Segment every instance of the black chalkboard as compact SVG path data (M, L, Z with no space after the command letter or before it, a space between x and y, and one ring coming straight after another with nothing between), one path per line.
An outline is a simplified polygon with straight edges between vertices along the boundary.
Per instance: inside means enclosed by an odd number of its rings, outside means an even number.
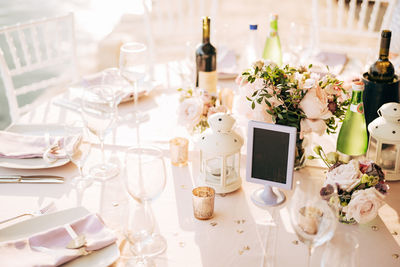
M278 183L286 184L287 182L289 143L290 133L257 128L253 128L253 138L251 174L251 177L268 181L272 181Z

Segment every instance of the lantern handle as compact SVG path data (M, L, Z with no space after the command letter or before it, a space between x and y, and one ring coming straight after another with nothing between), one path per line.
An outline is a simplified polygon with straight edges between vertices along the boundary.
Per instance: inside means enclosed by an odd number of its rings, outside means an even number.
M381 117L382 117L381 110L381 109L380 107L377 111L378 115Z

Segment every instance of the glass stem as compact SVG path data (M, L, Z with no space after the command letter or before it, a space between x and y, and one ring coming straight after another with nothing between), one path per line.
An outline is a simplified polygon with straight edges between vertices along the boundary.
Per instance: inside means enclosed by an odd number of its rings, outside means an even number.
M144 209L145 220L147 227L148 225L147 233L149 236L152 235L152 234L154 230L154 220L152 211L150 203L148 200L143 200L142 204Z
M313 251L313 247L312 246L308 246L308 250L307 265L309 267L311 267L311 260Z
M102 160L103 165L105 165L106 164L105 159L104 144L104 140L103 136L100 137L99 135L100 144L101 148Z

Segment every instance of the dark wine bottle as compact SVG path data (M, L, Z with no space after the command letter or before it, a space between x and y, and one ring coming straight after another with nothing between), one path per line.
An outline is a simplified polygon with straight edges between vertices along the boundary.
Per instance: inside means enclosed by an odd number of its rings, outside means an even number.
M391 36L391 30L383 30L381 34L381 39L379 55L379 59L374 63L370 67L368 76L369 80L380 83L389 83L393 81L395 74L394 68L393 64L389 60L389 51Z
M216 93L217 82L217 78L216 65L217 67L216 58L216 49L210 42L210 17L203 17L203 40L201 44L197 47L196 54L196 87L203 89L207 91L212 94Z

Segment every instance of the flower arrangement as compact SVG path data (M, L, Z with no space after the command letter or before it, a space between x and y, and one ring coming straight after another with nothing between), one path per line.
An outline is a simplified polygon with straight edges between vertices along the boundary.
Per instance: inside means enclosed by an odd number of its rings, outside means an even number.
M268 61L256 61L248 71L244 71L237 81L245 92L246 99L251 102L251 107L254 113L251 118L267 122L296 127L299 132L299 138L302 139L306 133L314 132L320 135L324 133L334 133L338 126L338 122L344 118L345 112L349 102L346 90L343 87L343 82L328 74L323 76L317 73L313 73L309 70L312 66L307 67L294 68L287 65L282 68Z
M207 120L210 115L220 112L227 113L228 109L223 105L220 104L220 102L216 96L210 95L207 91L201 90L195 91L192 89L184 89L180 88L177 90L181 93L180 98L180 105L178 111L178 119L180 124L185 126L190 133L202 132L209 127Z
M324 185L320 192L321 196L325 199L331 202L337 202L339 209L339 221L347 223L359 223L364 224L374 219L378 214L378 210L384 204L383 199L387 193L389 186L385 183L384 174L380 166L369 160L352 160L346 163L340 161L334 162L338 158L335 152L330 153L330 159L326 156L321 147L317 146L314 150L323 161L328 164L329 168ZM335 190L337 194L334 194Z

